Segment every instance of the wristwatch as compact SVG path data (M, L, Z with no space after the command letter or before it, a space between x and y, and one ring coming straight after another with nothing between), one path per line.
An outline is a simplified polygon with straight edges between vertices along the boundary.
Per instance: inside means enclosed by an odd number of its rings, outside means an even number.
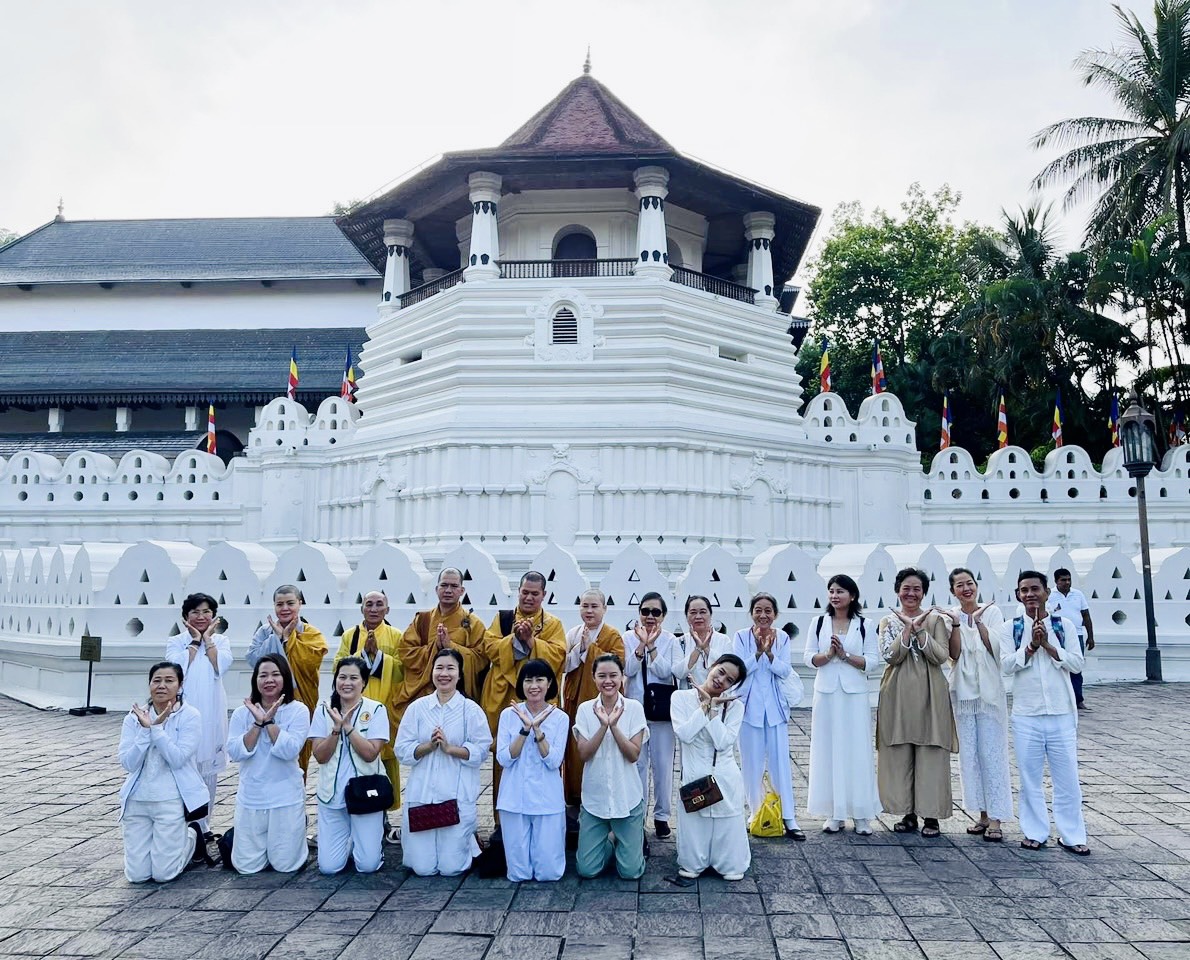
M522 728L520 731L520 736L524 737L528 737L531 731L527 728Z

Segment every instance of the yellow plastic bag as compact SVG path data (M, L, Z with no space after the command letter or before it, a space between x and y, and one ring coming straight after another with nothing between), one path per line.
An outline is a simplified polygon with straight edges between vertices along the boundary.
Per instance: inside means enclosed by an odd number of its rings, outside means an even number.
M773 789L770 781L766 773L764 780L766 793L762 803L749 824L749 834L758 837L780 837L784 835L784 825L780 797Z

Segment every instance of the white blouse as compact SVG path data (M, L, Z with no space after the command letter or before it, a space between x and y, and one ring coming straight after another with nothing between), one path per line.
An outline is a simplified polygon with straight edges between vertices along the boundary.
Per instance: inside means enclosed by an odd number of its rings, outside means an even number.
M404 802L414 805L436 803L455 798L462 804L476 804L479 792L479 771L490 750L492 739L486 715L479 705L456 691L447 704L440 704L436 692L412 701L401 720L394 748L397 758L412 769L402 792ZM463 760L450 756L436 749L418 760L415 756L416 747L430 740L436 727L442 727L448 743L468 749L468 760Z
M240 764L236 801L248 809L272 809L304 802L304 778L297 759L309 735L311 721L309 708L298 700L281 705L274 718L279 731L275 744L271 739L267 728L261 729L253 750L246 749L244 738L256 722L246 706L239 706L231 717L227 747L229 759Z
M609 729L592 758L585 763L582 777L581 806L592 816L605 820L625 818L644 800L640 776L635 763L630 762L623 754ZM649 731L642 704L638 700L622 697L623 712L616 725L629 740L643 731L642 745L648 741ZM573 730L576 736L588 741L598 733L601 723L594 710L598 698L579 705Z
M532 730L526 739L517 758L510 756L511 743L525 724L511 706L501 712L496 739L496 759L502 768L497 806L497 810L530 815L565 813L565 802L560 768L565 755L569 730L569 719L564 709L554 708L541 724L540 729L549 746L549 753L542 758Z

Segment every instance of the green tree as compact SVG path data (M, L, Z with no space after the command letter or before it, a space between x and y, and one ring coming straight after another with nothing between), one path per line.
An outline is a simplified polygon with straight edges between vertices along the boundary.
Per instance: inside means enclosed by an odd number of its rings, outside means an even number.
M18 238L19 234L16 233L3 227L0 227L0 247L1 247Z

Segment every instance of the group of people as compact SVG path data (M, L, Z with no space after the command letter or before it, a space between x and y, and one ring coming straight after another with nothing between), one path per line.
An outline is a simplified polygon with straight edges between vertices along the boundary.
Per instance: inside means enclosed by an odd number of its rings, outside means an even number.
M403 864L419 875L462 874L481 852L477 829L481 766L492 753L492 798L509 879L548 881L562 877L570 834L580 876L596 876L612 864L623 879L640 878L649 854L646 807L652 782L652 833L663 840L677 831L678 874L691 879L711 869L729 881L743 878L751 863L748 819L779 800L778 833L793 841L806 840L796 816L789 743L790 711L802 698L790 634L777 626L779 603L765 592L750 598L751 626L731 636L714 630L710 600L698 595L685 599L685 632L666 631L667 603L656 591L640 597L635 624L623 634L606 623L607 601L598 589L580 596L580 623L568 631L544 608L546 578L533 571L521 578L515 610L499 611L488 626L464 608L462 572L448 567L438 576L436 607L417 614L404 633L387 624L388 600L380 590L362 597L360 624L344 632L334 662L332 695L319 702L318 675L329 648L324 635L301 617L302 595L292 584L274 591L274 611L249 644L250 694L228 719L224 678L233 658L216 600L199 592L184 599L181 630L149 673L149 700L125 717L118 756L128 775L120 796L129 881L170 880L217 840L225 858L241 873L299 870L309 858L304 789L310 755L318 759L316 859L324 873L379 870L386 842L400 843ZM1077 770L1075 696L1070 677L1081 671L1083 656L1076 624L1046 610L1048 579L1033 570L1019 576L1020 615L1007 623L993 604L979 605L975 576L962 568L949 575L956 607L923 609L929 575L909 567L896 575L897 608L872 628L860 614L860 591L853 578L837 574L828 583L828 612L811 622L802 660L815 671L807 810L835 834L849 821L864 835L881 811L901 816L892 829L936 837L951 811L950 754L959 752L964 808L977 818L968 831L996 842L1012 812L1005 674L1014 676L1012 725L1020 774L1021 845L1036 850L1050 839L1041 775L1049 761L1060 844L1078 854L1088 854ZM240 765L233 828L217 839L210 830L218 774L230 760ZM867 676L884 663L874 738ZM674 759L681 775L674 817Z

